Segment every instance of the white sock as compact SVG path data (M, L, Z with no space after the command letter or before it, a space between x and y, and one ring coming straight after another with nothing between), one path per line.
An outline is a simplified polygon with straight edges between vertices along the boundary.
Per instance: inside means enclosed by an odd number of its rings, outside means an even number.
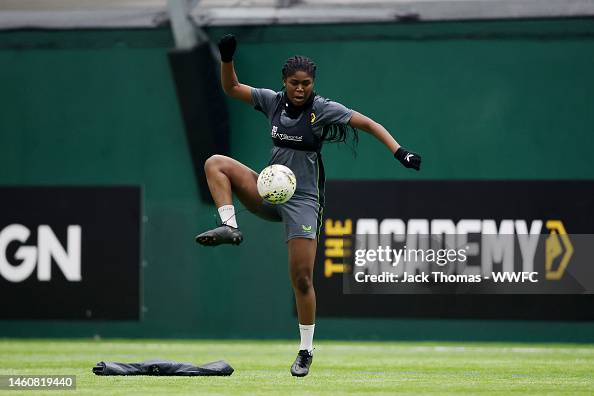
M315 324L309 325L305 325L299 324L300 335L301 339L299 350L307 350L311 353L313 350L313 338L314 334Z
M234 207L233 205L224 205L220 207L219 206L218 210L222 223L230 226L235 228L239 228L238 227L236 220L235 212Z

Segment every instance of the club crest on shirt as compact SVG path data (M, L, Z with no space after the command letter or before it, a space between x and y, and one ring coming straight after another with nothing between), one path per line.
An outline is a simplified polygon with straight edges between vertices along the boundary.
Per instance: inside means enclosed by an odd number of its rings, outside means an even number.
M316 118L316 114L313 112L312 112L310 117L311 121L311 125L312 124L315 122Z

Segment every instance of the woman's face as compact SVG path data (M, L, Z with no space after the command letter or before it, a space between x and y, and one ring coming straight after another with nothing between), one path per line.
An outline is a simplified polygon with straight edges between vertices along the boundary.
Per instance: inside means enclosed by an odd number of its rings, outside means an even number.
M308 100L313 91L314 81L312 77L307 73L303 71L298 71L287 77L284 81L287 96L291 103L296 106L301 106Z

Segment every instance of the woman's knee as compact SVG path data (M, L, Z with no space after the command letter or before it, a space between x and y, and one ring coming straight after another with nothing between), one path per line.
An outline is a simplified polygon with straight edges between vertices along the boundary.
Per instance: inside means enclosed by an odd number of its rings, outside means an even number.
M204 168L205 172L218 171L222 170L224 167L229 158L223 155L216 154L211 156L205 161Z
M308 294L313 288L313 284L311 274L303 272L299 272L294 275L292 281L294 289L302 294Z

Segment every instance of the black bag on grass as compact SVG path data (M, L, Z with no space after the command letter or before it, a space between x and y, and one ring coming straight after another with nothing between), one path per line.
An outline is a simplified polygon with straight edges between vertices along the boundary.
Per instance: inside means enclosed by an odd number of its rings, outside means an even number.
M95 365L92 370L96 375L112 376L125 375L142 375L165 376L228 376L232 374L234 370L229 364L222 360L205 364L201 366L195 366L191 363L178 362L163 360L149 360L144 362L134 363L100 362Z

